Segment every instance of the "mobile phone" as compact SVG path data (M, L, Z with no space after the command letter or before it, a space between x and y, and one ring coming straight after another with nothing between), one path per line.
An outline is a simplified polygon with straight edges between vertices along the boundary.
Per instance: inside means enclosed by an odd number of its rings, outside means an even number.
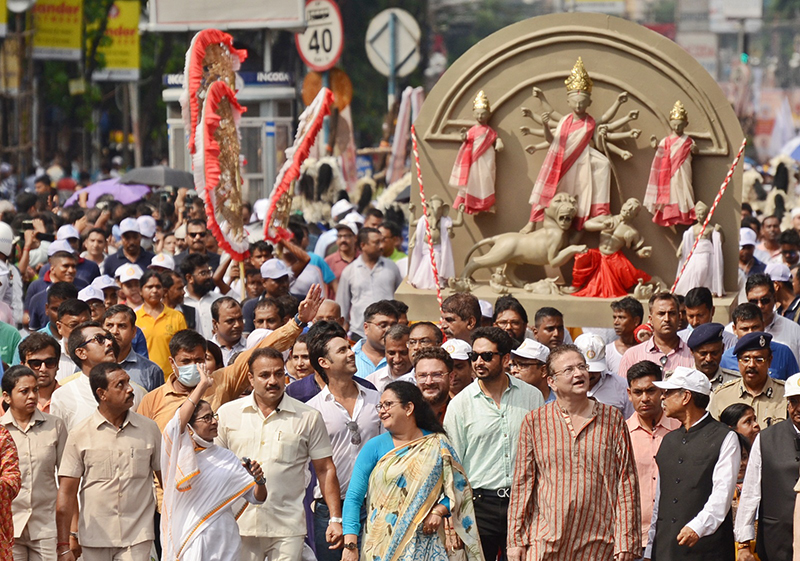
M242 460L243 463L248 472L252 471L251 470L251 463L252 465L251 459L247 457L243 457Z

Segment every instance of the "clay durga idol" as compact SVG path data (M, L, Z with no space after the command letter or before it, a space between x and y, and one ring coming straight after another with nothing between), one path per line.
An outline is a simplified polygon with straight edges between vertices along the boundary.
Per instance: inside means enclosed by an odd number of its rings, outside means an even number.
M409 242L409 262L407 280L413 287L420 289L435 289L437 281L433 272L427 237L427 223L431 224L431 242L433 246L439 277L438 282L443 286L455 276L455 267L451 240L454 236L453 229L463 225L463 204L457 208L457 215L455 220L449 217L450 206L444 202L442 198L434 194L423 206L423 215L409 225L416 228ZM410 203L409 210L413 215L414 207Z
M526 233L533 230L535 222L541 221L556 192L562 192L574 196L577 201L577 214L573 222L576 229L581 230L587 219L600 215L610 215L610 196L611 168L608 154L613 153L625 160L632 158L631 152L620 148L612 142L626 138L638 138L641 130L614 132L638 117L638 111L632 111L625 117L612 121L622 103L627 102L627 92L621 92L610 108L603 114L599 122L586 112L591 103L592 81L585 69L582 59L578 59L566 81L567 103L571 110L570 114L563 116L556 112L546 99L541 89L533 87L533 95L540 100L545 111L540 117L523 107L523 115L542 125L542 130L521 127L522 134L544 136L544 142L526 147L526 151L532 154L537 150L549 148L529 199L532 206L529 222L521 232Z
M488 98L484 92L480 90L473 102L473 116L478 123L468 129L462 127L461 134L462 144L456 157L449 181L450 186L459 189L453 205L457 209L463 204L465 213L470 214L492 211L495 203L495 188L496 170L495 153L504 150L502 141L488 124L491 114L491 110Z
M669 115L669 123L672 132L658 143L656 136L651 136L650 141L656 152L652 164L644 200L644 207L653 214L653 222L662 226L672 226L677 224L690 225L695 221L694 196L692 182L692 155L696 150L696 145L693 139L684 132L688 122L688 114L681 101L676 101Z
M585 231L600 231L599 247L575 256L572 287L564 292L572 292L575 296L607 298L616 298L625 296L638 284L647 283L652 279L649 274L634 267L623 253L623 248L631 248L641 258L651 257L652 248L646 245L638 230L631 225L641 208L640 200L629 198L623 205L618 216L600 216L592 218L584 224Z
M724 268L723 263L722 244L724 240L721 226L718 224L713 227L708 226L697 244L694 252L676 286L675 293L685 295L691 288L703 286L709 289L714 296L724 296L723 277ZM704 202L698 201L694 208L697 222L683 234L682 242L677 252L679 258L678 275L683 266L708 214L709 208Z

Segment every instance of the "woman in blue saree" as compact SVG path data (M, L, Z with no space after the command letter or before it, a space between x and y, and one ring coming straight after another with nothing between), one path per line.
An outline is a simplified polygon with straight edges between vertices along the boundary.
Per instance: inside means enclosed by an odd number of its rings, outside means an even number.
M343 508L345 550L341 561L358 561L357 539L361 534L361 561L432 561L447 560L454 553L446 548L445 519L463 544L456 555L469 561L484 561L475 519L470 485L442 426L416 386L410 383L397 381L386 386L378 406L379 416L387 432L370 440L361 451L356 461ZM366 523L362 536L359 516L366 497Z

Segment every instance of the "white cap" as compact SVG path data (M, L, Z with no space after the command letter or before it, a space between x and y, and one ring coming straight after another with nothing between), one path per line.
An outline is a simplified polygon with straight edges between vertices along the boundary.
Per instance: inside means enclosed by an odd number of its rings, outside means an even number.
M48 249L47 254L49 258L58 252L65 251L74 254L74 250L70 244L65 240L58 240L51 243Z
M353 210L345 216L342 220L342 222L347 223L352 223L356 224L363 225L365 220L363 216L357 212L358 211Z
M154 238L156 231L156 223L155 219L151 216L147 215L142 215L136 219L141 235L148 238Z
M165 253L159 253L152 258L151 262L148 266L148 268L162 268L171 270L175 271L175 263L173 257Z
M113 288L119 290L120 287L118 286L113 278L107 275L102 275L96 278L92 281L91 286L101 291L107 288Z
M493 316L493 307L491 303L487 301L483 300L479 300L480 309L483 317L492 318Z
M458 339L451 339L442 344L442 348L449 353L452 359L457 360L469 360L469 354L472 350L471 345L465 341Z
M338 230L346 228L350 230L354 235L358 236L358 228L357 224L350 222L340 222L335 225L335 229Z
M765 273L770 276L770 277L773 282L791 282L792 276L788 267L782 263L770 263L766 265Z
M653 382L658 388L667 390L672 389L683 389L707 395L711 394L711 383L706 375L695 369L678 365L667 380Z
M800 373L796 373L791 376L785 381L784 390L784 395L786 398L800 395Z
M605 342L600 336L590 333L583 333L575 339L574 344L580 349L586 360L590 372L604 372L607 368L605 357Z
M104 295L102 291L98 289L91 285L90 285L78 291L78 299L87 302L91 300L97 300L104 301Z
M73 238L80 239L80 233L73 225L69 224L65 224L58 229L56 236L56 240L67 240Z
M356 207L352 203L345 199L343 199L336 202L331 208L331 214L334 219L339 216L344 215L348 213Z
M185 223L175 229L174 234L174 236L178 239L185 239L186 237L187 231L187 227Z
M126 218L121 221L119 226L121 235L130 232L135 232L141 234L141 230L139 224L135 218Z
M8 224L4 222L0 222L0 253L6 255L7 257L11 255L14 237L12 228Z
M126 264L119 267L115 272L115 277L119 278L120 283L124 283L133 280L140 280L144 273L141 268L135 264Z
M794 217L800 216L800 207L794 207L791 211L791 218L796 218Z
M526 338L517 349L512 350L510 354L523 358L540 361L544 363L548 358L550 351L548 347L531 338Z
M266 217L269 207L269 199L264 198L256 200L253 204L253 214L258 221L263 221Z
M253 348L257 345L266 337L267 337L273 330L262 328L255 329L248 335L246 343L246 349L248 350Z
M755 246L757 242L757 237L755 231L748 227L740 227L739 246L740 249L748 245L752 245Z
M116 165L121 166L123 162L123 160L122 156L117 155L117 156L112 157L112 165Z
M268 260L262 264L260 271L263 278L266 279L278 279L290 275L291 271L287 265L282 260L275 258Z

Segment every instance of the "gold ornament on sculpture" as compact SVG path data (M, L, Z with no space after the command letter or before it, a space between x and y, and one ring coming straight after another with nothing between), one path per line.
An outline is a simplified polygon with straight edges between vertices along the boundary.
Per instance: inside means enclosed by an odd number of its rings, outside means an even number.
M572 70L569 77L565 81L566 88L568 92L579 91L589 93L592 91L593 83L591 79L586 71L581 57L579 57Z
M675 102L675 103L669 115L669 120L675 120L688 121L688 114L684 106L680 100Z
M476 96L473 102L473 110L484 109L491 112L490 104L488 98L483 90L480 90Z

